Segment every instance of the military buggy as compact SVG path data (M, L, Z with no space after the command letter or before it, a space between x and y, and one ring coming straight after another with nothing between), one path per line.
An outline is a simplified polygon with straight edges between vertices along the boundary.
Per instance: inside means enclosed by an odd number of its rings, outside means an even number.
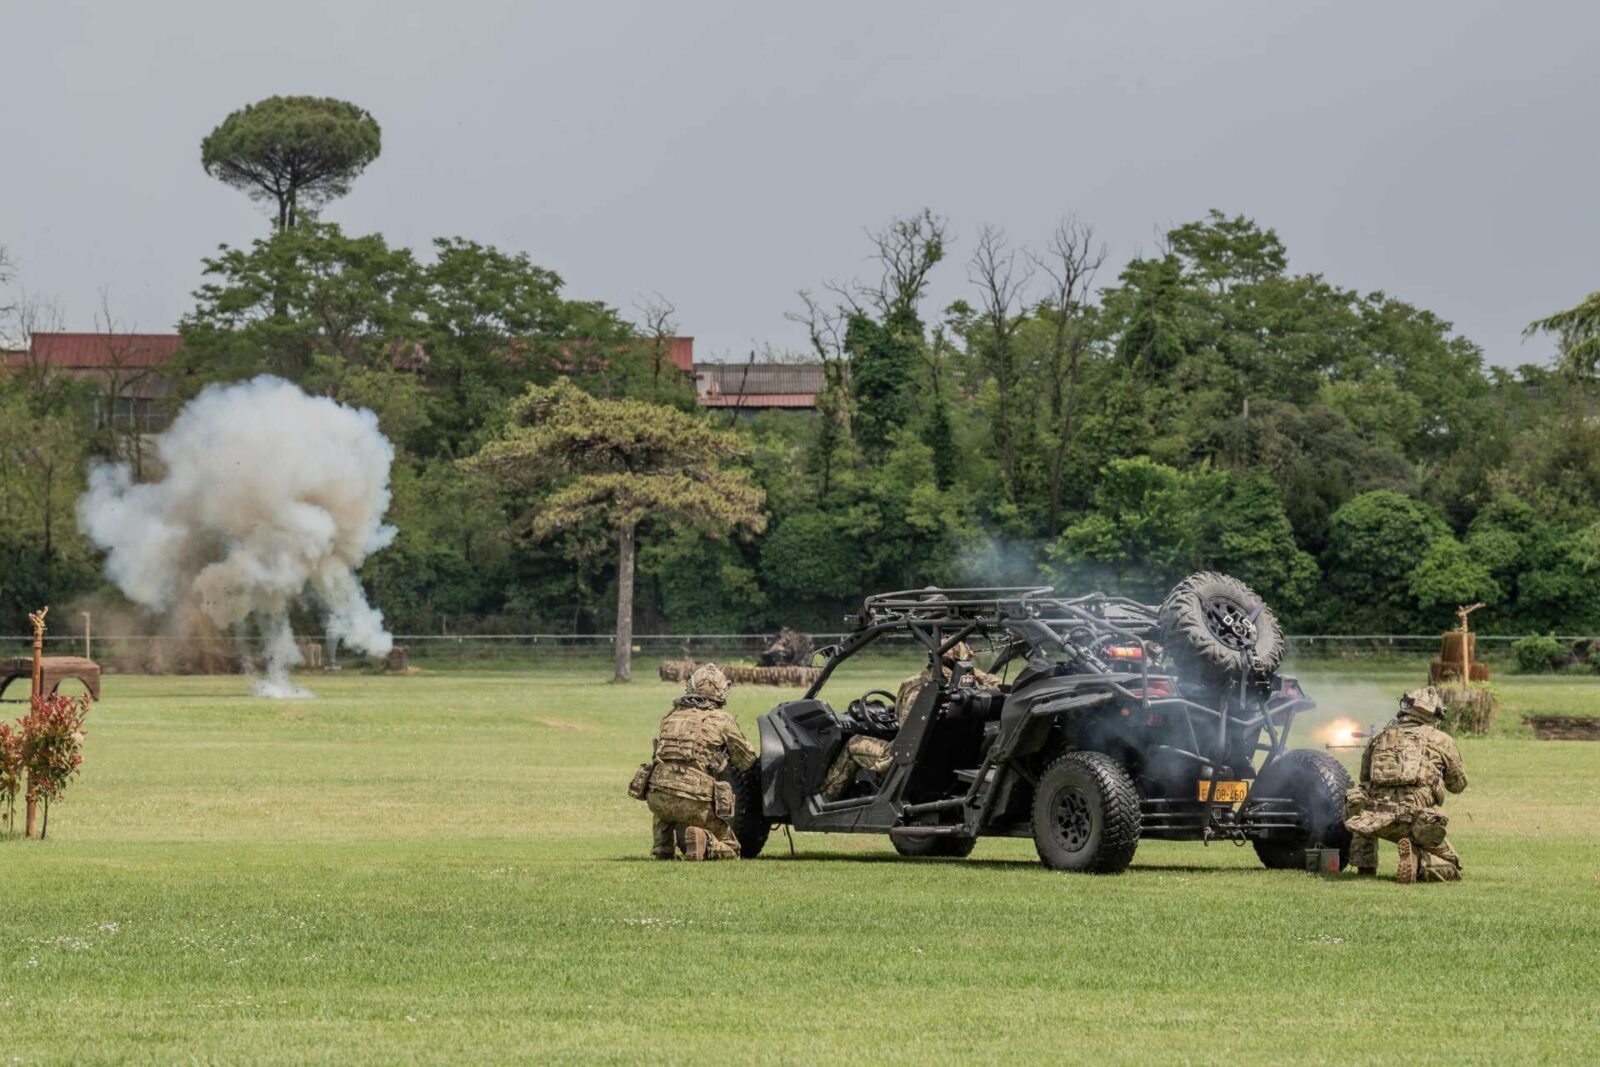
M822 673L801 699L781 703L760 719L760 760L736 782L741 797L735 825L746 858L758 855L775 823L802 831L886 834L903 856L967 857L980 836L1031 837L1046 867L1113 874L1128 867L1141 838L1249 842L1268 868L1299 867L1307 849L1337 849L1343 866L1350 842L1341 820L1348 773L1325 752L1286 747L1295 716L1314 705L1293 678L1280 675L1283 638L1271 610L1245 585L1225 575L1201 572L1180 583L1159 606L1099 593L1065 597L1048 588L923 589L869 596L840 644L820 650ZM924 688L897 729L891 693L870 690L835 704L822 696L837 667L872 644L894 636L914 640L933 665L952 665ZM891 738L892 764L880 777L862 771L846 795L830 801L818 793L825 773L851 734ZM992 649L996 688L970 684L971 664L950 661L964 643Z

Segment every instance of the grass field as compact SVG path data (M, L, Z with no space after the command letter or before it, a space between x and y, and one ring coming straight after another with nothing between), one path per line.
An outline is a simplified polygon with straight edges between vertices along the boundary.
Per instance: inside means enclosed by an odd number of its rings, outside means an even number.
M767 1061L1410 1062L1592 1062L1600 1035L1600 744L1531 741L1512 721L1516 711L1600 709L1600 679L1505 680L1503 731L1462 745L1474 784L1448 808L1467 881L1417 889L1262 870L1248 848L1149 842L1124 877L1059 876L1040 868L1027 841L982 841L970 861L900 861L881 837L800 836L792 858L780 833L759 861L699 865L648 861L648 812L622 791L673 691L658 682L609 687L598 663L534 672L310 679L318 699L275 703L245 697L242 679L113 677L91 718L85 773L53 813L48 841L0 840L0 1062ZM1384 719L1415 673L1403 668L1316 670L1306 683L1362 722ZM842 677L842 690L897 681L907 665L886 662ZM732 703L748 731L776 693L742 687Z

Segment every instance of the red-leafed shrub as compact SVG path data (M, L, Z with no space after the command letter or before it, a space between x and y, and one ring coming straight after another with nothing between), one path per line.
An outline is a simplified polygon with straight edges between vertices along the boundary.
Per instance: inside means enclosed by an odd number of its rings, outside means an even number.
M7 832L14 831L16 798L23 785L24 775L21 747L21 735L19 730L9 723L0 723L0 809Z
M21 760L28 776L28 798L44 801L44 820L40 835L42 840L47 833L50 802L59 797L82 763L83 728L90 700L87 695L76 698L54 694L32 697L31 712L21 720Z

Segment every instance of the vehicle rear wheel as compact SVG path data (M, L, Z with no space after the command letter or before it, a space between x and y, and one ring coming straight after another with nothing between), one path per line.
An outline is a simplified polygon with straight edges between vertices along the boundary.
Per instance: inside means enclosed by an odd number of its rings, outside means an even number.
M1305 832L1296 839L1255 840L1254 847L1265 867L1272 869L1296 869L1302 867L1307 849L1335 848L1339 850L1341 871L1348 862L1351 837L1343 822L1345 793L1353 784L1349 773L1328 753L1298 748L1287 752L1263 769L1251 791L1251 796L1289 797L1305 820Z
M733 786L735 801L734 817L728 821L741 846L741 859L755 859L763 849L771 830L771 823L763 814L760 764L759 760L742 772L730 765L722 777Z
M912 837L899 837L891 835L891 843L899 855L910 858L937 857L958 858L966 858L973 852L977 838L948 836Z
M1285 645L1277 618L1257 594L1237 578L1214 572L1199 572L1187 578L1171 591L1158 611L1160 641L1180 674L1187 674L1202 682L1220 678L1235 679L1249 671L1268 677L1282 664Z
M1040 860L1051 869L1097 873L1120 873L1129 866L1138 844L1141 823L1139 797L1131 779L1119 763L1103 753L1076 751L1064 754L1047 767L1036 788L1032 812L1033 834Z

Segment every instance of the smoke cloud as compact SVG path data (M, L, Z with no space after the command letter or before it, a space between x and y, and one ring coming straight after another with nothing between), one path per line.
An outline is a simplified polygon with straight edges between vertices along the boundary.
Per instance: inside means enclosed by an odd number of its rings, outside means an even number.
M246 383L209 387L183 408L155 446L164 475L158 482L135 484L126 464L95 464L77 508L80 529L107 554L106 573L130 600L168 619L198 613L217 628L243 632L254 626L262 641L268 671L256 690L266 696L306 696L288 681L288 670L301 660L288 617L291 607L309 597L325 614L327 631L355 650L385 656L393 646L380 612L368 604L355 572L367 556L389 544L397 531L381 521L390 501L389 474L394 452L372 412L309 396L287 381L264 375Z

